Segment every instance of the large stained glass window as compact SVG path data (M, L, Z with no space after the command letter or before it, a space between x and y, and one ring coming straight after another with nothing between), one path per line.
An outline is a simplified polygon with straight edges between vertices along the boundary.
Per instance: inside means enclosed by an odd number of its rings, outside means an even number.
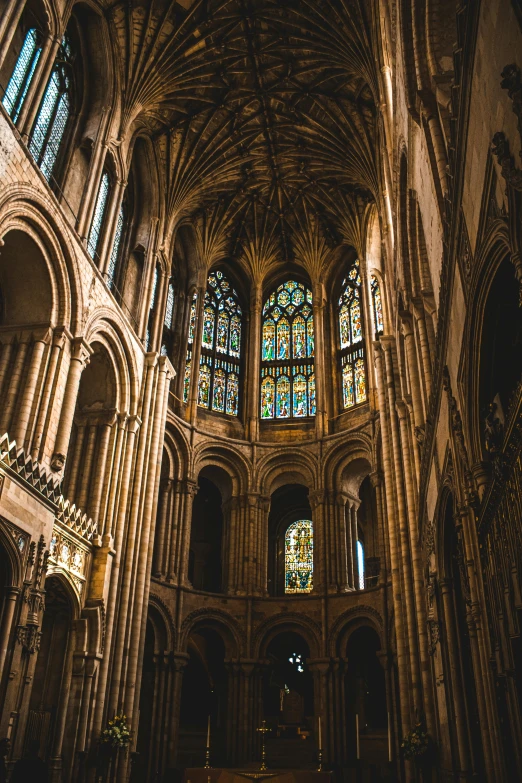
M313 523L309 520L299 520L290 525L286 530L285 539L285 593L311 593L313 586Z
M278 287L265 303L263 310L262 345L261 356L262 363L261 374L261 397L260 414L262 419L278 419L301 418L315 415L316 409L314 362L314 328L312 308L312 292L304 284L293 281L288 281Z
M35 72L37 64L41 54L42 49L40 41L40 36L37 30L32 27L27 33L15 66L6 88L2 103L12 120L16 122L18 118Z
M33 157L47 180L50 180L59 153L71 110L72 98L72 51L68 37L64 36L48 83L39 110L32 133L29 149Z
M237 294L221 270L210 272L204 304L202 340L198 386L198 405L219 413L237 416L239 411L239 386L241 343L242 313ZM194 330L192 314L190 328L193 341Z
M362 294L359 261L355 260L341 286L341 294L339 298L339 323L342 395L343 407L346 409L365 401L367 397L366 382L366 372L362 304Z
M379 281L374 275L371 275L370 282L372 310L375 334L380 336L384 331L384 325L382 303Z

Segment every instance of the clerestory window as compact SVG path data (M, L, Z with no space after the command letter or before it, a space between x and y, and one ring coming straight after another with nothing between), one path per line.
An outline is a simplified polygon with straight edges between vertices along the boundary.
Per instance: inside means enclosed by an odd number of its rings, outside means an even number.
M285 593L291 594L312 592L313 586L313 523L309 520L298 520L287 527L285 538Z
M261 419L280 419L301 418L315 415L316 409L314 358L314 327L312 307L312 291L303 284L290 280L281 285L273 292L265 303L263 310L261 382Z
M18 118L34 75L42 51L41 36L35 27L27 31L22 47L5 92L2 103L12 120L16 122Z
M355 260L352 265L346 277L342 283L339 301L339 316L340 355L343 409L347 409L365 401L367 397L365 343L363 324L362 303L362 293L359 260Z

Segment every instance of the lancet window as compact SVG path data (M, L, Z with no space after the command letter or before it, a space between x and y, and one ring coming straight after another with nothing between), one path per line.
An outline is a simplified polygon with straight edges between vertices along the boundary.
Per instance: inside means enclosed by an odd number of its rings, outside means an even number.
M239 411L239 389L242 317L242 313L237 294L222 271L210 272L204 304L202 338L198 386L198 405L216 412L237 416ZM190 329L193 335L192 317Z
M157 264L154 269L152 284L151 296L150 300L146 336L146 342L147 350L150 351L152 347L152 332L154 321L154 314L158 289L159 277L159 268Z
M171 279L168 285L164 319L163 326L163 338L161 351L162 355L170 355L172 350L174 318L174 304L175 300L174 285L173 281Z
M261 419L277 419L300 418L315 415L316 406L314 362L314 327L312 307L312 291L302 284L291 280L282 284L270 296L263 308L261 387Z
M33 77L42 51L40 33L33 27L27 33L12 74L9 80L2 102L4 107L13 121L17 121Z
M384 326L382 302L379 281L374 275L371 274L370 283L372 310L375 334L380 336L384 331Z
M313 523L309 520L299 520L290 525L286 530L285 539L285 593L293 594L298 593L310 593L313 588Z
M71 111L72 102L73 74L72 70L73 56L71 44L67 36L64 36L45 91L34 126L29 147L30 152L47 180L50 180L58 157Z
M125 206L122 202L118 215L114 240L107 272L107 285L111 290L114 286L122 247L123 233L125 222Z
M99 187L87 242L87 250L93 261L96 257L107 207L110 188L110 179L108 173L104 170Z
M363 545L359 539L356 546L357 554L358 573L359 583L359 589L364 591L365 587L365 566L364 549Z
M343 408L347 409L365 401L367 396L366 383L365 343L363 325L361 280L359 261L355 260L342 284L339 300L339 320L340 354Z
M188 342L183 388L183 398L185 403L188 403L189 399L192 362L193 344L194 344L196 324L198 296L197 292L194 292L191 305L189 325Z

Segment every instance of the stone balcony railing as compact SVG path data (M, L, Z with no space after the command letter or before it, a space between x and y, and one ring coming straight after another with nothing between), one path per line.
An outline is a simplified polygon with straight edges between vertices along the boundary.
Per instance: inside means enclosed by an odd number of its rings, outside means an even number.
M98 535L97 523L95 522L62 495L60 483L53 477L48 475L39 463L26 456L23 449L18 449L15 441L10 441L7 432L0 437L0 471L5 470L5 474L27 487L29 491L41 496L52 509L54 514L52 532L48 546L48 574L63 573L74 587L80 600L83 598L84 586L90 570L93 548Z

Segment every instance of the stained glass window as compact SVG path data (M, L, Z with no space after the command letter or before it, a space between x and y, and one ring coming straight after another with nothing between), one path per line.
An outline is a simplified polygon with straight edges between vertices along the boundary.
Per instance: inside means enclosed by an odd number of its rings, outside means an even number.
M374 324L375 334L378 335L384 333L384 326L381 293L379 283L376 277L372 275L370 280L372 307Z
M183 399L186 404L189 400L192 360L192 352L195 335L197 313L198 293L194 292L191 305L189 323L188 344L185 368L183 390Z
M71 109L72 77L72 51L68 37L64 36L36 118L29 147L31 153L47 180L50 180L61 146Z
M315 415L314 334L314 328L312 306L312 292L301 283L287 281L278 287L265 302L263 314L261 357L262 361L260 414L262 419L278 419L301 418Z
M239 389L242 313L237 294L222 271L218 270L210 273L204 302L203 315L202 341L198 387L198 405L220 413L237 416L239 411ZM193 344L196 313L195 300L192 307L189 334L189 344Z
M300 520L293 523L287 528L285 536L285 593L311 593L313 586L313 523L308 520Z
M339 328L342 396L343 408L346 409L365 401L367 397L365 347L362 308L362 292L359 261L355 260L341 286L341 294L339 298Z
M110 289L112 289L114 285L118 262L119 260L125 220L125 209L122 203L118 216L112 251L111 252L107 273L107 284Z
M90 256L94 260L96 256L107 205L110 188L110 181L108 173L104 171L99 187L89 234L87 244L87 249Z
M358 540L356 545L357 553L358 572L359 584L359 590L365 590L365 579L364 556L364 549L362 543Z
M32 80L42 49L40 43L40 36L36 29L32 28L27 33L15 66L6 88L2 103L13 122L17 121Z

